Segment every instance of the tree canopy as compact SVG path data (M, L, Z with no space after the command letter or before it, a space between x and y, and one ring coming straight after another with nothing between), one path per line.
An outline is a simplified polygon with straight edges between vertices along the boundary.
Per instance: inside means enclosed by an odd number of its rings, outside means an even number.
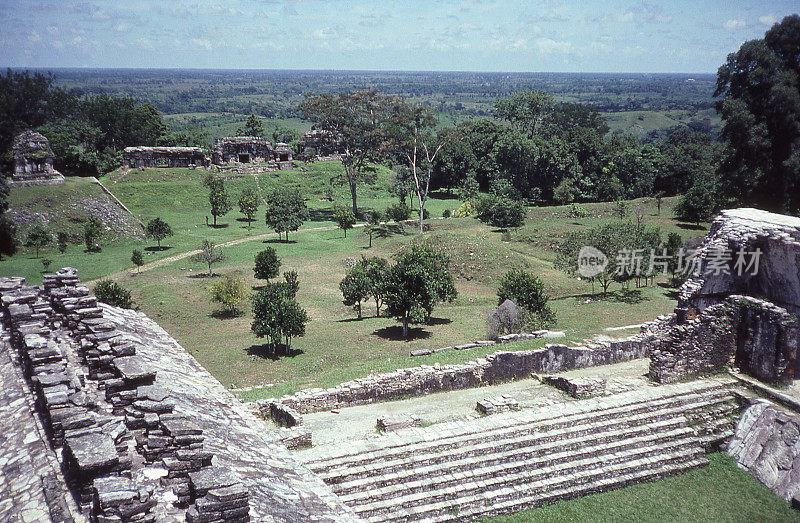
M298 189L276 189L269 194L267 198L267 207L265 219L267 224L280 235L285 232L287 243L289 231L297 231L305 220L308 218L308 210L302 195Z

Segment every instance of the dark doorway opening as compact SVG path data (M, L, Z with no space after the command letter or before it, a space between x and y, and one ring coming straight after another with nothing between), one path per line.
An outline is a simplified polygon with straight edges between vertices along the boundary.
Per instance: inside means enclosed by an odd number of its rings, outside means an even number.
M250 155L248 154L239 154L239 163L250 163Z

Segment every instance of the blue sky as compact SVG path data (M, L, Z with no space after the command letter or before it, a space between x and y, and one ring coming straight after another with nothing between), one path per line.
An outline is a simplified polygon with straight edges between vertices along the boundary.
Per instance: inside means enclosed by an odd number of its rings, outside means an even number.
M775 0L754 2L686 0L651 2L616 0L555 1L459 0L430 1L248 0L108 0L0 0L0 18L5 29L0 33L0 67L123 67L419 70L603 72L713 72L747 39L760 38L775 21L800 10L800 1Z

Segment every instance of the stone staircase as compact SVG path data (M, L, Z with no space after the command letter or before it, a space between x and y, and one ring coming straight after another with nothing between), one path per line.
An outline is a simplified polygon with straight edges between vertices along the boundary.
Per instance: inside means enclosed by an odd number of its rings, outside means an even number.
M476 420L441 424L339 446L309 449L297 455L332 488L341 500L367 521L468 521L529 508L677 474L706 465L705 450L726 441L733 433L736 404L729 380L707 380L633 391L617 395L489 416Z

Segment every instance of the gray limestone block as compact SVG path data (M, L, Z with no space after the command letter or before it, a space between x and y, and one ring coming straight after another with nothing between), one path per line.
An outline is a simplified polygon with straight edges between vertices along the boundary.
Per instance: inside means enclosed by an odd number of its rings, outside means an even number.
M238 478L229 470L221 467L208 467L196 472L189 474L192 487L198 496L205 496L209 490L233 486L239 482Z
M188 418L180 417L174 417L168 418L162 417L161 422L162 427L166 433L172 436L198 436L202 434L202 429L194 422Z
M113 365L119 373L123 380L137 382L155 379L156 371L148 367L144 361L134 356L118 357L113 360Z
M76 437L68 437L65 444L65 451L72 457L80 472L85 473L95 473L113 467L119 463L119 455L111 437L101 433L91 433Z

